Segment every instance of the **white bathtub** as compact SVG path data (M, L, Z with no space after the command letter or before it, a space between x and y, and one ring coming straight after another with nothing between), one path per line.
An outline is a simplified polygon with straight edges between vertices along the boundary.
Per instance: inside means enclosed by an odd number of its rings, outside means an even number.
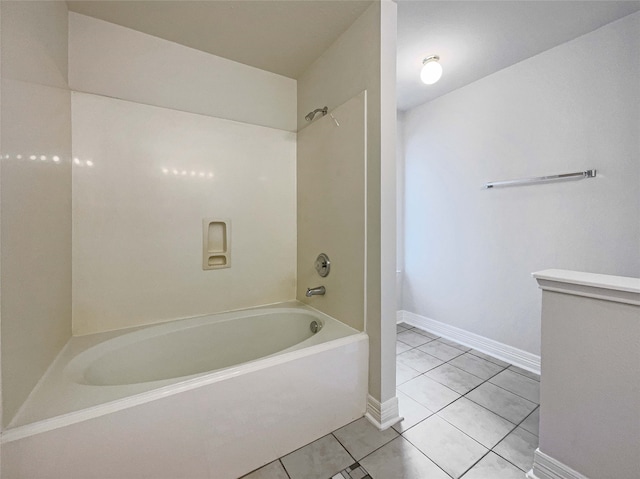
M2 434L2 477L106 479L163 478L236 478L363 415L367 390L368 336L297 302L277 306L187 319L123 332L113 332L72 338L10 425ZM322 325L318 333L311 333L310 322Z

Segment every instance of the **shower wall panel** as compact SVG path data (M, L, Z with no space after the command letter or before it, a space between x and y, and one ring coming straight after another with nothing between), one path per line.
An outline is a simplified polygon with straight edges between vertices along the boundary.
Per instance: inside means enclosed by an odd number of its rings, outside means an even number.
M1 117L2 142L0 170L1 186L1 264L2 303L1 308L3 424L7 424L71 335L71 119L70 96L67 86L67 10L65 2L2 2L1 34L2 56Z
M295 191L296 135L290 132L82 93L72 93L74 170L73 175L73 334L92 333L294 299L296 274L296 196ZM225 218L231 222L229 246L233 252L231 268L202 270L202 222L204 218Z
M298 134L298 167L297 171L298 199L298 299L359 330L364 330L365 230L366 117L366 93L364 92L333 110L329 115L316 120ZM331 263L330 274L324 278L319 277L314 267L316 256L323 252L329 256ZM326 295L305 297L306 287L326 286Z

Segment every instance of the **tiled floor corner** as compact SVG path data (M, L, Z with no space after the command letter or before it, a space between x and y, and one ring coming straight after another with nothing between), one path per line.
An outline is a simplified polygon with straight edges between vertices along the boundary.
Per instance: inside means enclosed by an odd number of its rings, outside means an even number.
M521 479L532 465L534 451L538 444L539 418L539 376L495 358L401 322L397 327L397 394L402 421L386 431L379 431L363 417L247 475L244 479Z

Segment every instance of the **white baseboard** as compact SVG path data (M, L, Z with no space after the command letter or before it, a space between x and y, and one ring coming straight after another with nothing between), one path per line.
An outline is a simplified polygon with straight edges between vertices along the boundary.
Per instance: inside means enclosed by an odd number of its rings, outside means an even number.
M397 312L397 321L407 323L431 333L454 341L529 371L540 374L540 357L531 353L522 350L441 322L408 311L402 310Z
M404 419L399 416L398 400L396 396L382 403L368 394L367 401L367 410L365 416L368 420L380 430L385 430Z
M525 475L529 479L588 479L588 478L562 463L542 452L537 448L534 454L534 459L533 468Z

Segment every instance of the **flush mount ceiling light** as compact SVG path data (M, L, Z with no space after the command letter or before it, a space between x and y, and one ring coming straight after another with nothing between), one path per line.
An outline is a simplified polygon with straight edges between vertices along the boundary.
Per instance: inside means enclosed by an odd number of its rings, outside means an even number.
M442 74L442 67L439 63L440 57L437 55L431 55L423 60L423 66L421 70L420 77L423 83L430 85L436 83L440 78Z

